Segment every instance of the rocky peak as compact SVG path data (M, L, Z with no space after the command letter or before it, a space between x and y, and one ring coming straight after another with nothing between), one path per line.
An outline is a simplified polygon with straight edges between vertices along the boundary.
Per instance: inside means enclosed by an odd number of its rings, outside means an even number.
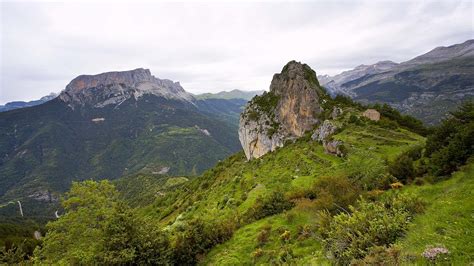
M175 99L188 101L192 101L193 97L182 88L179 82L175 82L165 79L159 79L153 76L148 69L139 68L134 70L110 72L94 75L81 75L72 80L61 93L59 97L71 107L89 105L100 108L112 104L118 104L132 97L137 99L146 94L151 94L171 99Z
M102 73L97 75L81 75L72 80L65 89L71 92L77 92L84 89L95 87L102 85L119 84L123 84L132 87L141 82L149 82L153 81L153 77L149 69L138 68L138 69L127 71L119 71Z
M239 130L239 138L248 159L257 158L282 146L286 140L291 140L303 136L305 132L313 129L316 125L320 123L320 118L323 111L322 105L325 101L324 98L328 97L326 93L320 86L315 72L307 65L294 61L290 61L283 69L281 73L274 75L270 87L270 91L259 96L256 96L249 102L241 116Z

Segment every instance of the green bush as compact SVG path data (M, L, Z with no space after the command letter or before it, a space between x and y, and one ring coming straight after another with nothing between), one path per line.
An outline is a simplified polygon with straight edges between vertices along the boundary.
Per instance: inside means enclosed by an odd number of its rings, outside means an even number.
M271 225L265 225L261 230L257 236L257 237L258 246L263 246L268 240L270 236L271 230Z
M295 257L293 251L289 246L286 245L282 247L278 255L278 259L280 263L287 263L293 259Z
M358 109L362 109L364 106L361 104L353 100L351 97L339 94L335 96L334 101L335 102L341 105L349 107L354 107Z
M400 126L395 121L384 118L383 118L378 121L378 125L384 128L385 128L393 130L397 129Z
M386 174L386 165L385 161L377 157L371 156L370 152L364 151L358 151L355 155L350 157L345 164L345 168L348 175L350 179L355 181L360 184L361 187L366 190L370 190L378 188L377 185L381 179L385 178Z
M359 260L353 260L350 265L361 265L359 266L368 265L391 265L395 266L400 264L400 254L401 252L399 248L392 246L388 248L381 246L375 246L370 248L368 253L363 259Z
M23 263L24 261L28 259L28 255L26 251L24 250L23 245L24 244L20 244L18 245L14 244L10 247L8 247L4 246L0 251L0 264L4 265L11 265Z
M173 263L177 265L194 265L198 263L199 257L205 254L213 247L226 241L232 237L233 233L236 229L236 223L232 220L226 220L219 222L205 221L201 219L194 219L183 226L183 230L176 235L173 251L174 251L174 256Z
M415 170L413 162L413 159L408 156L408 155L404 153L397 157L394 161L390 163L388 169L390 174L397 178L400 181L406 184L409 181L413 178L415 174Z
M326 249L335 259L337 264L348 264L354 260L361 260L369 254L370 249L376 246L387 246L393 243L406 231L413 212L418 211L415 207L406 205L411 201L417 201L411 198L396 195L381 202L371 202L361 199L358 202L357 207L349 206L350 212L344 212L335 216L328 223L328 217L327 213L321 213L321 217L327 222L321 222L319 231L322 232L323 241Z
M42 246L37 248L34 253L36 262L50 264L167 264L171 263L171 253L168 238L161 230L139 216L123 202L119 200L118 193L109 181L96 182L92 181L86 181L79 183L73 183L71 190L67 194L62 203L65 213L58 219L47 224L48 231L43 240Z
M423 151L423 146L418 145L409 149L408 151L404 152L404 153L414 161L419 160L421 157L422 159Z
M279 191L274 191L273 193L266 197L259 196L256 200L254 206L247 211L246 216L247 220L250 221L258 220L271 215L277 214L290 209L295 205L286 198L283 192Z
M316 205L318 209L324 209L328 210L332 212L338 212L346 210L348 206L352 204L356 201L359 196L360 192L359 186L353 181L344 176L328 176L322 177L313 185L312 191L316 196Z

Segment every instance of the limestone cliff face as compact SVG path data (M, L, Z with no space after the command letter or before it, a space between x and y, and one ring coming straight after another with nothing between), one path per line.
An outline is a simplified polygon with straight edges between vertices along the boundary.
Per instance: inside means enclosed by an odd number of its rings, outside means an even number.
M308 65L292 61L285 66L280 74L275 74L271 83L269 92L253 98L246 107L240 118L239 138L245 153L248 159L257 158L284 145L285 141L289 140L293 140L304 135L305 132L313 129L320 121L323 110L322 105L327 94L320 86L315 73Z
M65 90L58 97L72 108L79 106L90 105L99 108L113 104L119 104L128 99L133 97L137 99L146 94L152 94L170 99L189 101L194 100L193 96L185 91L178 82L174 82L166 79L159 79L150 74L150 70L140 68L135 70L116 72L109 72L96 75L82 75L75 78L67 85Z

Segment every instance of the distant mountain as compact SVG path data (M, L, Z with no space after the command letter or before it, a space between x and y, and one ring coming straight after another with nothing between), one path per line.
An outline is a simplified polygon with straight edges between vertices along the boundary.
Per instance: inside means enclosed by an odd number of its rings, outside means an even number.
M455 108L460 102L474 97L474 40L469 40L463 43L445 47L438 47L427 53L408 61L399 64L388 61L384 61L368 66L362 65L353 69L334 76L319 76L320 83L329 90L331 94L346 94L361 102L376 102L387 103L405 113L413 115L429 124L436 124L451 110Z
M209 98L207 99L196 100L194 103L200 111L211 115L217 117L222 120L231 124L237 133L238 127L240 114L248 101L245 99L239 98L223 99Z
M372 65L360 65L355 68L351 70L345 71L337 75L332 77L327 75L318 76L319 81L327 88L332 95L341 94L339 93L351 95L353 93L349 90L344 90L347 89L343 86L339 86L342 84L371 75L385 72L393 68L399 64L391 61L381 61L377 63Z
M206 93L193 96L198 100L195 102L199 109L205 112L211 113L232 124L237 132L238 128L240 114L247 103L250 100L256 95L260 95L264 92L263 90L247 91L235 90L230 91L222 91L218 93Z
M23 101L19 101L9 102L4 105L0 105L0 112L2 112L16 109L34 106L44 103L53 99L57 97L59 95L55 93L51 93L48 95L43 97L38 100L31 101L27 102Z
M57 200L58 192L62 192L69 188L72 181L88 179L114 179L121 176L137 173L143 173L155 175L191 175L198 174L211 167L220 160L241 149L238 140L236 122L227 121L225 114L236 111L241 108L220 102L213 105L213 101L203 101L197 100L176 82L152 76L149 70L137 69L130 71L105 73L97 75L82 75L71 81L57 98L37 106L0 113L0 202L19 199L23 199L25 212L33 212L38 203L48 204Z
M256 95L260 95L264 92L263 90L245 91L234 89L236 90L228 91L223 91L216 93L206 93L195 95L196 100L197 99L242 99L247 100L247 101L251 99Z

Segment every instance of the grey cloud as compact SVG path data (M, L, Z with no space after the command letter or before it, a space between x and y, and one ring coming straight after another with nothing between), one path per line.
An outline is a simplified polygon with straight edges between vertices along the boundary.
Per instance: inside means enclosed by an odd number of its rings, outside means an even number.
M363 64L369 64L381 60L404 61L438 46L462 42L473 37L472 13L473 1L334 1L258 3L245 2L241 3L115 3L112 10L109 3L23 3L1 2L1 73L0 104L8 101L36 99L53 91L58 92L64 88L71 79L81 74L91 74L109 71L133 69L139 67L149 68L155 76L180 81L184 88L192 92L216 91L235 89L267 89L274 73L279 72L285 63L293 59L310 64L318 74L335 73Z

